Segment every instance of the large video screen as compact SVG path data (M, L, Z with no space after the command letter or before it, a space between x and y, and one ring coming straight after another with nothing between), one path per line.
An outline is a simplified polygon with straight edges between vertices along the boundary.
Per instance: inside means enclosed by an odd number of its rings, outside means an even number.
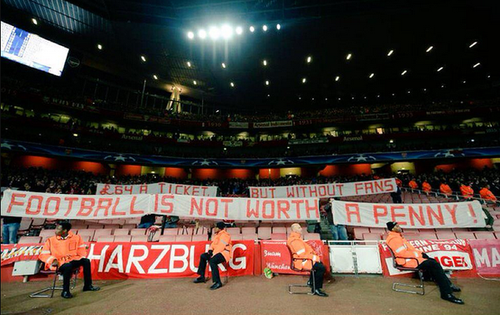
M61 76L69 50L70 49L52 42L36 35L15 27L2 21L1 24L1 56L14 61L57 76Z

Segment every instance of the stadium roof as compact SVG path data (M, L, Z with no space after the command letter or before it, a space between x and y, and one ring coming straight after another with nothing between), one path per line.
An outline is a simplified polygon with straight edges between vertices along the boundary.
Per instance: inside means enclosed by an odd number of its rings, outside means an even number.
M499 5L486 1L407 1L259 0L237 1L119 0L2 0L4 13L2 18L19 27L26 27L83 53L88 64L101 64L100 68L141 82L146 78L151 85L168 90L174 85L182 88L182 95L210 99L257 111L306 108L326 108L355 103L368 105L386 101L411 102L429 96L433 99L489 89L498 80L499 68L498 28L500 30ZM210 27L228 24L234 32L231 39L211 40ZM203 29L208 33L206 39L201 39L198 32ZM28 23L33 17L41 22L35 26ZM234 33L239 25L242 31L241 35ZM249 32L252 25L256 31Z

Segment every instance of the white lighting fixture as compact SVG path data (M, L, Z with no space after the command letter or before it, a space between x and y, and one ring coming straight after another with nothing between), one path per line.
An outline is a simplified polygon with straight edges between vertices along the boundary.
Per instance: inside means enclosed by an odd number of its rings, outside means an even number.
M477 63L474 65L473 64L473 68L475 68L479 66L481 64L479 62Z
M352 58L352 54L350 53L346 56L346 60L350 60Z
M392 139L388 142L392 144L393 142L394 144L394 140Z
M196 85L197 85L197 81L193 80L193 84Z
M233 82L230 82L230 86L233 87L235 86Z
M474 142L476 140L472 139L471 138L471 142Z
M369 76L370 79L374 77L375 74L373 73L372 72Z
M443 70L445 68L442 66L436 70L438 71L436 72L439 72Z
M433 46L429 46L426 51L428 54L433 48Z
M409 90L406 92L409 94L412 92Z
M78 134L76 133L73 134L74 137L78 137Z
M352 99L353 100L356 98L353 96Z
M228 25L226 24L222 26L220 31L222 35L223 38L226 39L226 40L231 38L233 34L233 29Z
M267 85L267 87L270 83L267 79L265 82L265 85Z
M198 31L198 35L200 39L206 39L207 35L207 32L203 29L202 29Z
M219 113L220 110L216 110L216 113Z
M194 39L194 33L191 31L190 30L187 34L187 37L190 39Z
M301 100L301 97L299 95L299 100Z
M312 61L312 57L310 56L308 56L306 60L308 64L309 63Z
M316 100L314 99L316 98L312 98L312 101Z
M281 29L281 25L279 24L276 25L277 30L280 30Z
M140 55L142 56L140 57L143 62L146 62L146 59L144 55Z
M157 75L153 75L153 77L155 80L159 80L158 79Z
M340 80L340 76L336 76L335 79L336 83L337 82Z
M377 95L377 98L380 98L380 95Z
M364 99L366 100L367 98L365 95Z
M241 26L237 26L239 27L236 27L235 31L237 35L241 35L243 32L243 28Z
M407 70L404 70L401 74L402 76L406 74L407 72Z
M263 25L262 30L263 28L263 30L265 33L268 29L267 25Z
M338 100L340 101L341 99L339 96Z
M249 30L251 30L249 31L253 33L255 30L254 26L250 26Z
M220 29L214 26L213 26L209 28L209 35L212 40L217 40L220 36L221 34Z
M270 97L270 94L268 94L267 97Z
M191 64L189 60L187 63L187 65L190 69L192 65Z
M392 93L392 96L395 96L395 93Z
M103 48L104 47L100 44L97 44L97 46L98 50L102 50Z
M392 55L394 52L394 50L390 50L387 55L388 57Z
M325 98L325 101L329 100L327 99L329 98Z
M476 41L472 43L469 45L469 48L471 48L475 46L475 44L476 46L478 42Z
M267 60L263 60L263 65L266 66L267 66Z
M31 19L31 20L34 25L38 25L38 21L34 18Z
M224 68L226 68L226 64L224 63L221 64L222 68L226 69Z
M428 90L425 88L422 90L425 92Z
M441 88L445 88L445 87L444 83L442 86L441 84Z
M303 78L302 81L302 83L306 83L307 79L306 81L306 78Z
M465 84L467 82L465 80L461 83Z

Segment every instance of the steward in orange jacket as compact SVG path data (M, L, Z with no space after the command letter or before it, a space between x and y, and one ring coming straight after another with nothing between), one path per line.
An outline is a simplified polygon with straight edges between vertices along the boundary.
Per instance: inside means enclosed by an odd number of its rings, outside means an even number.
M207 262L209 263L212 273L212 277L213 285L209 288L214 291L222 286L219 273L218 264L229 261L232 255L232 247L230 234L225 229L226 226L224 222L218 222L213 230L212 241L208 253L203 253L200 257L200 262L198 268L198 278L194 280L194 283L205 283L205 273Z
M496 202L497 200L496 196L489 190L489 185L487 185L481 189L479 193L481 198L486 200Z
M310 278L308 284L312 289L312 294L325 297L329 296L321 290L323 286L323 280L326 269L324 265L321 262L318 254L313 250L311 246L302 239L302 228L298 223L294 223L291 227L291 233L287 241L287 245L292 253L293 261L293 267L298 270L311 271Z
M402 235L402 230L397 222L387 222L387 229L390 231L387 238L386 243L393 253L395 257L397 265L404 267L422 269L425 273L430 274L439 287L441 294L441 298L454 303L461 304L465 304L462 300L455 297L452 293L461 291L459 287L454 286L445 274L443 269L437 261L421 251L414 248Z
M46 241L38 258L45 263L45 268L58 271L63 277L63 290L61 296L64 298L71 298L70 287L70 280L74 270L83 267L84 277L84 291L96 291L100 288L92 285L90 260L84 257L87 255L86 246L88 245L84 244L81 237L70 232L71 227L71 223L61 223L56 227L55 234L57 234Z
M422 190L427 193L431 192L432 188L430 184L426 181L425 180L422 184Z
M418 189L418 185L416 181L413 179L409 182L409 187L412 189Z
M465 199L469 199L473 197L474 191L471 187L464 184L463 183L460 187L460 188L462 195Z
M450 187L450 186L444 183L441 183L440 188L440 192L443 194L447 196L450 196L453 192Z

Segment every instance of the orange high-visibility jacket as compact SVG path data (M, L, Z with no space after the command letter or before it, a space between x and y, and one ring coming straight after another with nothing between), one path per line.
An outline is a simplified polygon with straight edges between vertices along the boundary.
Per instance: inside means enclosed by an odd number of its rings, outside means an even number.
M452 191L449 185L443 183L443 184L440 185L440 189L441 193L442 193L448 196L452 194Z
M311 260L295 260L294 267L300 270L304 269L308 270L312 269L313 264L320 261L319 257L309 244L308 244L301 238L301 234L296 232L292 232L287 241L287 245L291 250L293 254L293 258L299 258L312 259L313 263Z
M425 180L422 184L422 188L424 192L430 192L432 188L430 184L426 181Z
M68 262L75 260L79 260L86 257L87 253L87 246L79 235L76 235L69 231L66 238L62 238L61 236L55 236L51 237L46 241L38 258L45 263L45 268L48 269L55 270L56 268L51 266L54 259L57 259L59 267Z
M474 193L474 191L470 186L462 185L461 184L460 189L462 194L464 198L472 198Z
M497 198L495 196L488 188L485 187L481 189L479 193L480 193L481 198L485 199L486 200L497 201Z
M409 187L413 189L418 189L418 185L416 181L412 180L409 182Z
M232 250L231 237L229 233L225 230L220 230L213 238L212 242L209 249L213 251L213 255L220 253L224 256L226 262L230 262L229 261L232 255Z
M396 259L397 264L405 267L414 268L418 266L422 262L425 260L422 256L422 252L416 249L399 233L390 231L386 241L387 245L391 248L397 258ZM417 258L418 262L414 259L408 259L411 258Z

